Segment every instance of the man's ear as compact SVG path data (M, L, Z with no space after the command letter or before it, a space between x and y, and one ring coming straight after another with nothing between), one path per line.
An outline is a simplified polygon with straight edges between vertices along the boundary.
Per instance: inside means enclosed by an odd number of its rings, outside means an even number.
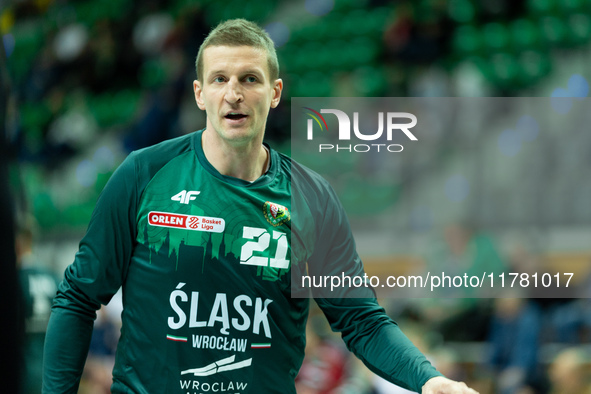
M271 108L276 108L278 105L280 101L283 87L283 83L282 79L278 79L274 81L273 92L273 97L271 103Z
M205 110L205 104L203 98L202 83L198 80L194 80L193 82L193 86L195 98L197 105L201 110Z

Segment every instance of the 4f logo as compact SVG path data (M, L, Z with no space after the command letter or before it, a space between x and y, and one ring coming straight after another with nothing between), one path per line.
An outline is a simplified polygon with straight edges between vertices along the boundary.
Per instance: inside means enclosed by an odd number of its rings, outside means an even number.
M178 201L183 204L189 204L189 202L196 199L196 196L200 194L200 191L188 191L184 190L170 198L172 199L170 200L177 201Z

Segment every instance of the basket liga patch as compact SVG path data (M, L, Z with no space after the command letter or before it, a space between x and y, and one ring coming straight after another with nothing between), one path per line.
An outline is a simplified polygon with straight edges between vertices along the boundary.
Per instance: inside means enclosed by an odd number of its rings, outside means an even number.
M153 211L152 211L148 215L148 221L151 226L178 228L190 230L220 233L224 231L225 227L225 221L221 218L198 216Z
M288 209L284 206L274 203L268 201L264 203L263 210L264 215L267 221L272 225L276 227L282 225L290 220L290 213Z

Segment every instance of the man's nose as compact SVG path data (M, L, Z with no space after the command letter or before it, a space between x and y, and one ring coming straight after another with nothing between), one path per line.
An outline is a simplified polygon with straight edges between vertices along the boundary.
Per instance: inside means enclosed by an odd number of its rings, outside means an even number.
M235 79L231 79L227 85L226 97L226 101L231 104L242 102L244 97L243 96L242 88L239 82Z

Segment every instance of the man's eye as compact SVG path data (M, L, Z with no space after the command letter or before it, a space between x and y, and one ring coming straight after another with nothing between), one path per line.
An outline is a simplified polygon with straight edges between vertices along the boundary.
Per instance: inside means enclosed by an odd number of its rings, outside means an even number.
M246 76L246 81L251 83L256 82L257 82L257 78L253 76L248 76L247 78Z
M219 76L215 78L214 81L214 82L219 83L223 82L226 80L223 77Z

